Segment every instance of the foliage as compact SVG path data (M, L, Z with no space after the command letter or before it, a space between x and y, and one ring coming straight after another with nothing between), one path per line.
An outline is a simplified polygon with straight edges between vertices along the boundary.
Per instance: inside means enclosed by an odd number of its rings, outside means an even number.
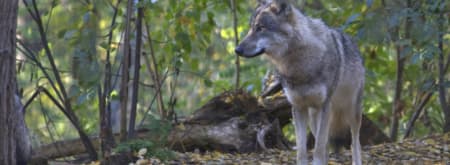
M147 115L148 117L147 121L149 122L145 124L144 123L143 128L144 128L150 132L150 137L149 135L150 140L161 146L162 146L166 145L168 137L172 128L172 126L170 122L166 120L162 119L158 119L152 115Z
M174 158L174 152L165 148L163 148L155 146L155 144L150 141L146 140L131 140L124 143L120 143L114 150L114 151L119 153L128 152L137 152L143 148L147 149L147 151L144 156L149 158L153 157L157 158L161 160L169 160Z
M143 126L149 133L149 137L144 139L140 139L132 140L119 144L115 149L116 152L129 152L131 151L136 152L144 148L148 151L145 153L145 157L155 157L161 160L169 160L174 158L174 152L166 148L168 144L167 143L168 136L171 129L171 125L168 121L155 118L153 115L148 115L148 122Z
M449 1L414 1L412 7L407 7L404 0L383 1L339 0L330 1L320 0L297 0L297 6L309 16L323 19L326 24L341 29L354 37L364 57L367 70L364 103L364 112L382 128L387 132L389 128L395 84L397 53L406 59L401 99L404 104L400 121L399 135L403 135L409 119L428 93L434 93L426 105L418 123L414 128L413 135L421 136L442 130L444 118L436 96L438 53L443 51L447 59L450 51L449 14L441 14L449 11ZM235 57L233 52L234 42L233 23L229 1L187 0L144 0L134 5L145 8L144 18L143 59L147 60L150 55L154 54L157 68L153 68L142 61L138 104L139 120L149 113L156 114L157 105L153 103L156 92L149 70L157 70L163 79L161 88L164 104L174 104L173 108L178 116L187 116L213 96L233 87ZM117 25L110 27L115 10L114 6L119 1L66 1L37 1L44 23L49 46L54 53L56 64L66 86L75 112L79 116L83 129L95 134L98 129L98 101L97 91L105 74L106 52L111 49L111 59L114 89L108 101L117 101L120 64L122 56L126 4L122 1L118 7ZM47 96L43 95L33 101L28 108L26 120L33 133L37 136L35 143L47 143L54 139L68 138L76 136L67 120ZM22 89L24 101L30 98L39 86L45 87L54 95L49 82L35 62L19 53L20 68L17 76L19 85ZM19 12L18 36L23 43L19 48L27 48L37 55L37 59L46 69L50 64L44 53L36 27L23 4ZM252 60L241 60L241 86L257 96L261 88L261 79L269 66L263 58ZM248 20L257 1L236 1L239 38L243 37L248 29ZM150 129L158 129L162 132L169 130L157 124L160 120L149 119ZM443 50L438 49L438 34L444 34L444 45ZM107 34L112 30L114 34L109 46ZM112 107L113 114L118 113L119 107L115 103ZM137 39L133 30L132 41Z

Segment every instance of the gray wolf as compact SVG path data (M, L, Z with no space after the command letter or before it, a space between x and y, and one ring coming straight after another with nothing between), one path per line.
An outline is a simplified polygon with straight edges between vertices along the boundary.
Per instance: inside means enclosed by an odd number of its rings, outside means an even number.
M365 71L360 53L357 47L348 36L337 30L328 27L321 20L311 18L303 14L286 0L259 0L259 4L250 21L251 29L235 50L238 55L249 58L264 54L267 59L272 63L279 75L281 84L284 92L292 106L292 111L296 135L297 153L297 164L308 164L308 160L306 144L307 140L307 123L315 139L315 143L313 155L313 165L326 164L328 160L328 153L327 146L329 138L336 137L350 128L352 139L352 164L361 164L361 148L359 140L359 135L362 115L361 106L365 77Z

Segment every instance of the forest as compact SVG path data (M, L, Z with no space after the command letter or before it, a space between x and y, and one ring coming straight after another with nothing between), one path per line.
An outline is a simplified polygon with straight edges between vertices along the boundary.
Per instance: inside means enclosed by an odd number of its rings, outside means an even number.
M237 56L234 50L251 28L249 23L259 0L222 0L78 0L0 0L0 164L250 164L295 164L295 135L290 105L281 89L270 91L275 75L273 66L263 57L248 59ZM424 164L449 164L450 158L450 1L444 0L289 0L298 10L309 17L321 19L325 24L348 34L358 46L364 60L365 76L361 138L363 164L389 164L393 163ZM350 135L343 135L343 140L331 147L330 164L351 164ZM312 149L314 139L310 133L307 148Z

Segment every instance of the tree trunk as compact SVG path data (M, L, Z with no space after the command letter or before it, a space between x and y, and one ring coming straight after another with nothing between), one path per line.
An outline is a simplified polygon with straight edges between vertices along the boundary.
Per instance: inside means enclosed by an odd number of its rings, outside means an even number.
M397 48L397 67L396 74L397 72L396 80L395 91L392 110L391 124L390 135L389 135L392 141L395 141L397 138L399 121L400 115L402 111L404 108L404 103L401 97L403 86L403 78L404 68L405 58L401 56L402 50L401 48Z
M16 119L16 114L15 103L16 82L15 61L15 49L17 20L18 6L18 0L0 0L0 72L0 77L3 79L0 82L0 150L0 164L6 164L13 165L18 163L16 158L17 152L17 142L15 139L15 132L19 123Z
M130 139L134 137L135 130L136 112L139 87L140 67L141 50L142 40L142 29L143 11L143 7L138 7L137 9L136 30L136 43L134 61L133 79L132 83L133 83L132 89L131 106L128 133L128 138ZM139 0L140 3L143 0Z
M397 72L396 80L395 91L392 110L391 125L390 133L390 137L392 141L396 141L398 133L399 122L400 116L404 108L405 104L403 100L402 101L403 79L406 59L405 48L408 45L398 45L397 48L397 65L396 74ZM412 22L411 16L406 17L406 22L404 27L405 33L404 39L402 40L406 40L410 38L410 30ZM406 3L406 7L408 8L412 7L412 2L413 1L409 0ZM399 36L400 27L399 26L397 33ZM400 36L397 38L400 40Z
M236 0L230 0L230 3L233 16L233 26L235 41L235 42L236 47L239 43L238 26L237 14L236 4ZM235 76L235 88L237 91L240 87L240 58L236 53L235 58L235 63L236 67Z
M444 16L442 12L439 16L439 28L440 32L438 38L438 47L440 51L439 54L439 58L438 65L439 75L438 79L439 79L438 89L440 105L444 114L444 121L443 132L445 133L450 131L450 109L447 100L447 91L445 83L445 76L446 70L444 62L445 58L444 53L444 24L443 26Z
M128 85L129 81L129 70L131 53L130 42L130 29L132 10L133 2L132 0L128 0L127 5L126 24L124 38L124 46L122 64L122 72L120 92L121 117L120 124L120 141L123 142L127 139L127 116L129 87Z

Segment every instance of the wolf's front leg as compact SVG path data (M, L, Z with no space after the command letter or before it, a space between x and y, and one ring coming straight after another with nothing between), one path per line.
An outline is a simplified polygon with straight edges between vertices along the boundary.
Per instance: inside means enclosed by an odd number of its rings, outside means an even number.
M292 110L294 126L295 126L296 141L297 155L296 159L297 163L297 165L308 165L307 144L307 127L308 113L307 108L301 108L301 109L293 107Z
M321 109L320 113L319 114L315 120L318 120L317 130L315 140L315 144L313 158L313 165L323 165L327 164L328 160L328 152L327 148L329 132L330 110L330 103L327 101Z

